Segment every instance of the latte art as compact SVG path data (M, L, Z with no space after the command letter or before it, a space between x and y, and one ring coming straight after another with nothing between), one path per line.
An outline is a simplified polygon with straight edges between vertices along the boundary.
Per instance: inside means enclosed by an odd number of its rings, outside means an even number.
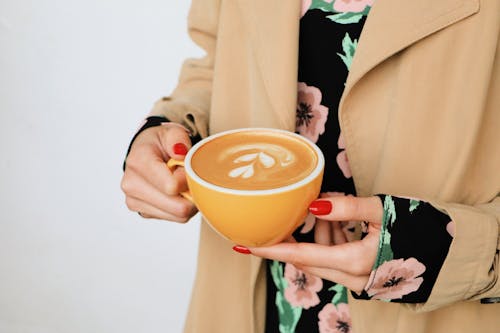
M203 179L216 185L228 188L248 190L269 189L285 186L296 182L305 177L315 168L317 161L314 151L299 139L284 137L284 134L277 134L245 132L217 138L201 147L192 158L193 170Z
M255 173L255 169L254 167L255 163L259 162L266 168L270 168L276 164L273 158L265 153L262 152L258 153L254 153L245 155L240 158L235 159L233 162L237 163L243 161L249 161L250 164L240 167L235 168L229 172L229 177L234 178L241 177L246 179L252 177Z
M246 179L256 176L257 177L266 177L266 170L274 167L279 168L284 168L292 164L296 159L295 155L289 150L284 147L273 144L261 144L257 145L243 145L234 147L225 152L221 152L221 156L223 160L233 159L234 168L229 171L228 176L232 178L236 178L240 177ZM256 150L258 152L249 152Z

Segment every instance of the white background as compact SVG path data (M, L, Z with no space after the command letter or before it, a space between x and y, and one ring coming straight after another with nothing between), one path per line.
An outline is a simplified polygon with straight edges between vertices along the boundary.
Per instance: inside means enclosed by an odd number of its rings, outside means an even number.
M120 187L121 165L128 142L143 116L147 114L155 100L169 93L175 85L182 60L188 56L199 56L203 53L191 43L186 34L186 17L190 1L156 0L0 0L0 333L76 333L181 332L194 275L199 223L197 219L186 225L142 219L126 209Z

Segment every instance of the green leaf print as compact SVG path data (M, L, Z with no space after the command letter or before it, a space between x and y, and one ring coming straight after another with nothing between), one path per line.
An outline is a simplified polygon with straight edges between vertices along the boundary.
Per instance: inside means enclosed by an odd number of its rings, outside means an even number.
M378 259L380 264L376 266L378 267L381 264L386 261L389 261L393 259L393 252L390 244L391 240L391 235L386 229L382 234L379 247L380 246Z
M312 2L309 8L309 10L315 9L319 9L325 12L334 12L333 7L333 1L332 3L328 3L323 0L312 0Z
M388 195L384 200L384 212L382 222L378 253L377 255L377 259L372 269L373 270L377 269L384 262L392 260L394 256L390 243L391 241L391 235L387 228L389 223L392 225L396 219L396 214L395 205L392 197Z
M278 261L274 260L270 265L271 275L272 275L273 281L276 286L278 290L283 291L287 286L287 281L283 278L284 274L283 273L283 267Z
M337 284L336 285L329 288L328 291L334 291L335 293L331 302L332 303L336 306L341 303L348 303L347 289L343 285Z
M279 321L279 329L280 333L294 333L298 322L301 316L302 311L302 307L293 307L288 303L284 297L282 292L278 290L276 297L276 304L278 309Z
M383 220L387 220L386 222L390 220L390 225L392 226L396 219L396 213L395 204L392 198L392 196L388 195L385 197L384 204L384 215Z
M420 203L420 201L419 200L411 199L410 200L409 212L411 213L418 208L418 207Z
M346 24L357 23L361 20L364 15L362 12L358 13L350 12L345 12L341 13L337 13L332 15L327 16L327 18L337 23L342 24Z
M357 45L357 41L355 38L354 41L353 41L348 33L344 36L342 43L342 46L344 54L338 53L337 53L342 60L346 66L349 71L350 69L355 52L356 50Z
M301 307L294 307L290 305L284 296L284 292L288 284L287 280L284 277L283 270L283 266L279 261L274 260L270 265L270 269L274 284L275 284L278 290L276 296L276 300L275 300L278 311L279 321L280 322L279 327L280 333L293 333L300 318L301 317L302 309Z
M334 9L335 14L327 16L327 18L339 24L352 24L357 23L364 17L362 16L367 16L371 8L370 6L366 6L364 10L360 12L336 12Z

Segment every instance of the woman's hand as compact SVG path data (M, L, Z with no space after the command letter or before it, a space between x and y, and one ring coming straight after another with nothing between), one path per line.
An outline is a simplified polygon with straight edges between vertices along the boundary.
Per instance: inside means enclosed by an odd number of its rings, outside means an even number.
M191 146L191 142L187 132L182 126L172 123L167 123L160 126L151 127L145 130L136 137L126 161L126 167L121 183L121 187L126 196L126 204L130 210L138 212L144 218L154 218L179 222L187 222L196 212L196 207L189 201L178 194L187 190L186 177L183 168L178 168L171 172L165 164L171 158L182 160Z
M316 200L310 205L309 209L318 219L317 227L315 238L318 243L297 243L292 239L287 242L267 247L249 248L252 254L261 257L289 263L306 272L334 282L339 283L358 293L362 291L367 282L377 254L378 249L380 229L383 215L383 207L380 199L376 197L335 196ZM342 235L339 241L339 223L346 221L367 221L367 235L361 240L349 242L342 241Z

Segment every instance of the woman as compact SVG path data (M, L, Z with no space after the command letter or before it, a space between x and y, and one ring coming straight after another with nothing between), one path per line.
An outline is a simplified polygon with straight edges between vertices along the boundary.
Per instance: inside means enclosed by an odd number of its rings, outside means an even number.
M182 169L170 174L163 164L170 158L182 158L191 145L191 139L237 127L277 127L299 132L317 143L326 153L333 171L326 177L322 197L311 204L310 211L318 218L314 230L308 222L288 242L265 248L248 249L236 246L234 250L252 255L242 255L230 250L234 244L222 239L203 222L201 229L198 270L185 330L189 332L352 332L496 332L500 323L499 251L500 187L500 112L500 67L498 56L500 21L500 3L495 0L456 0L436 1L383 0L367 1L331 0L296 1L193 0L189 18L190 37L208 53L204 58L185 61L176 91L156 103L150 117L131 145L122 185L130 208L143 216L186 222L196 209L178 194L187 188ZM319 26L334 24L342 45L337 51L329 48L329 37ZM363 240L345 243L352 236L349 221L366 221ZM338 71L326 77L315 59L324 45L333 55L322 62L326 71ZM343 65L331 67L329 59ZM317 244L304 244L312 238Z

